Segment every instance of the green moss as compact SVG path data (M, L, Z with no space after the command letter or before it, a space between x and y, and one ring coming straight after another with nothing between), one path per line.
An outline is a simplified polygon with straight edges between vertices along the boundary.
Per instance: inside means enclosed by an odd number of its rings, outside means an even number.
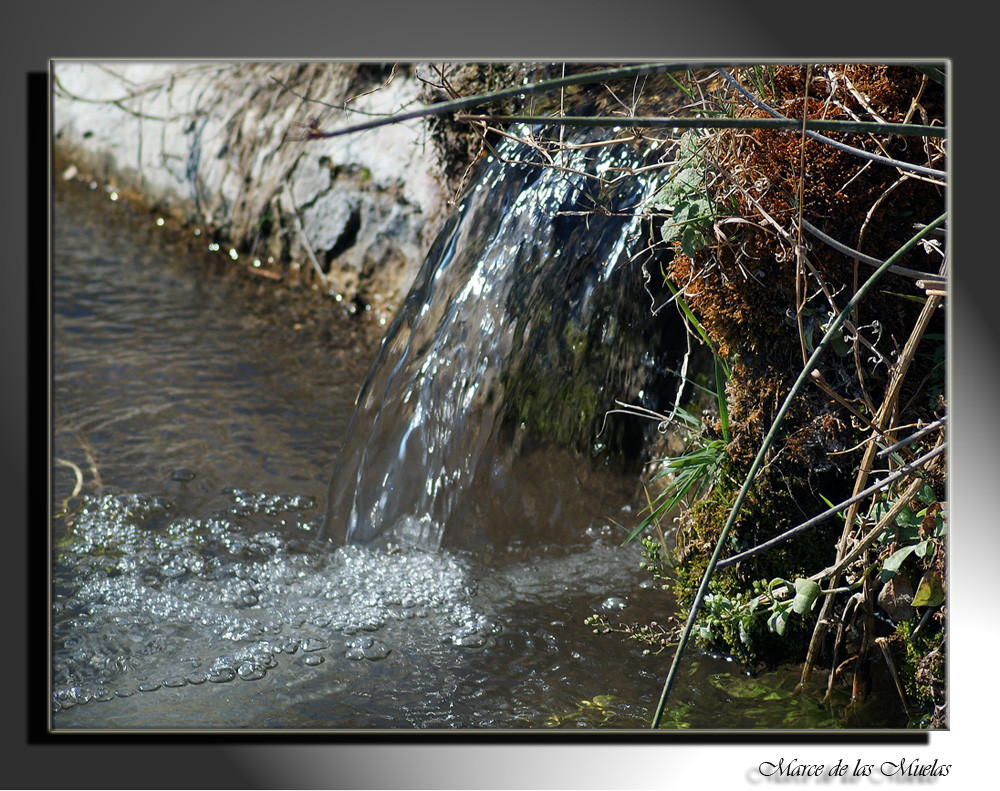
M916 710L922 728L931 725L936 707L944 704L944 690L946 682L946 644L944 631L939 624L928 623L917 632L918 618L897 624L896 633L897 643L902 645L899 658L901 679L912 710Z
M747 610L771 581L778 578L791 581L828 565L832 559L836 526L829 527L787 541L775 548L755 555L735 565L716 570L710 586L717 610L725 598L733 603L733 617L723 618L717 613L709 630L701 633L714 647L751 666L773 666L794 657L806 648L813 628L814 616L789 613L781 635L775 631L773 622L769 625L773 612L764 601ZM722 557L731 556L773 537L803 521L803 503L816 500L807 474L801 470L796 474L776 462L759 474L729 534ZM716 484L706 497L692 505L682 518L678 534L678 562L675 569L674 592L685 609L690 607L746 472L728 459ZM707 603L710 620L713 602Z

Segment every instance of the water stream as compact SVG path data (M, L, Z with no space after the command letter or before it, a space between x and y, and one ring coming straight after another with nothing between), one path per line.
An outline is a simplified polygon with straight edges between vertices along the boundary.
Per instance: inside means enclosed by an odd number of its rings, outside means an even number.
M52 721L54 729L259 729L646 727L669 656L643 656L642 646L614 635L596 636L583 621L597 611L630 623L670 617L670 605L638 570L639 554L615 525L634 522L635 476L613 471L604 458L634 441L622 427L596 436L592 418L574 438L591 452L556 450L520 425L531 420L506 396L518 386L499 376L523 360L526 325L546 320L564 339L593 317L602 278L575 284L562 272L572 311L552 319L524 292L530 267L583 243L580 231L533 236L539 204L525 198L540 169L526 167L470 198L449 226L382 347L318 303L272 285L229 274L157 234L148 215L132 216L101 189L61 184L55 193L53 254ZM787 693L753 696L754 706L732 707L746 692L747 677L723 657L692 653L668 717L683 727L833 726L837 720L814 701ZM611 219L602 243L608 283L626 250L629 219ZM500 236L525 240L516 255L492 257L459 252ZM476 327L461 339L463 363L452 348L430 352L444 327ZM580 199L580 185L556 178L546 188L559 207ZM652 378L624 379L602 362L601 371L639 400ZM614 345L617 329L599 320L596 341ZM536 348L527 357L547 370Z
M649 422L609 413L616 401L656 408L673 395L670 371L685 333L673 315L654 316L643 293L640 266L631 254L643 237L638 207L651 189L650 180L622 177L626 170L645 163L629 143L595 147L569 144L553 167L529 144L506 138L482 167L425 260L406 301L387 332L376 363L364 385L330 489L326 526L330 535L366 543L378 536L392 535L434 550L443 544L487 548L519 538L557 542L601 509L626 502L635 486L635 474L624 476L615 493L605 485L623 458L637 460ZM568 457L558 461L572 473L540 468L539 460L553 455L536 440L539 435L559 440L603 468L597 476L587 475L591 466Z

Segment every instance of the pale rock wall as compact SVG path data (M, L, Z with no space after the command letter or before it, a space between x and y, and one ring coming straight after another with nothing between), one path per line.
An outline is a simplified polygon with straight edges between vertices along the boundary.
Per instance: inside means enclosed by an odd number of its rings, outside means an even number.
M312 284L346 305L362 305L385 314L399 304L443 219L446 201L441 164L424 122L418 119L332 139L302 140L307 125L316 124L323 131L416 107L421 83L404 67L391 76L379 66L337 63L55 61L52 66L54 147L81 172L138 192L147 203L204 226L248 257L290 279Z

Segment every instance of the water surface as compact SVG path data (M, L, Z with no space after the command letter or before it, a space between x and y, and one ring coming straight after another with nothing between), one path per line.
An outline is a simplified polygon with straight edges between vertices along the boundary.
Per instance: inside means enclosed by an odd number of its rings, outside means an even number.
M55 729L419 729L568 727L645 728L670 656L644 657L641 644L593 632L584 620L597 611L624 623L670 618L671 604L639 575L637 547L621 545L619 523L635 519L617 481L594 481L595 492L619 491L553 544L516 542L490 557L453 550L432 552L396 543L339 547L317 539L331 470L377 342L324 303L231 273L161 236L152 225L156 215L132 215L99 190L68 183L55 193L53 254L52 723ZM667 719L683 727L804 727L835 724L828 712L809 698L789 708L787 694L745 705L745 675L725 658L692 654ZM581 475L570 457L542 449L536 463L550 474ZM77 474L58 459L77 466L84 489L72 497Z

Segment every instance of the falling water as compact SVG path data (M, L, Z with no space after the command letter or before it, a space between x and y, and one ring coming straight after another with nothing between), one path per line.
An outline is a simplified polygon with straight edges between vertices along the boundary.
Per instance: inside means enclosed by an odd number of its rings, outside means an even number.
M641 421L605 415L616 399L653 408L672 394L666 380L682 335L667 316L652 316L635 253L643 238L639 208L652 189L651 181L626 175L643 163L643 154L628 143L567 146L557 163L550 163L530 144L507 138L483 166L428 255L405 302L389 330L363 388L330 487L325 530L336 539L364 543L387 536L432 549L447 544L479 546L523 533L536 535L572 521L568 512L594 506L586 466L639 458L643 437ZM547 440L556 440L585 459L540 464L539 457L552 453ZM564 463L578 469L575 475L559 475L555 469Z

